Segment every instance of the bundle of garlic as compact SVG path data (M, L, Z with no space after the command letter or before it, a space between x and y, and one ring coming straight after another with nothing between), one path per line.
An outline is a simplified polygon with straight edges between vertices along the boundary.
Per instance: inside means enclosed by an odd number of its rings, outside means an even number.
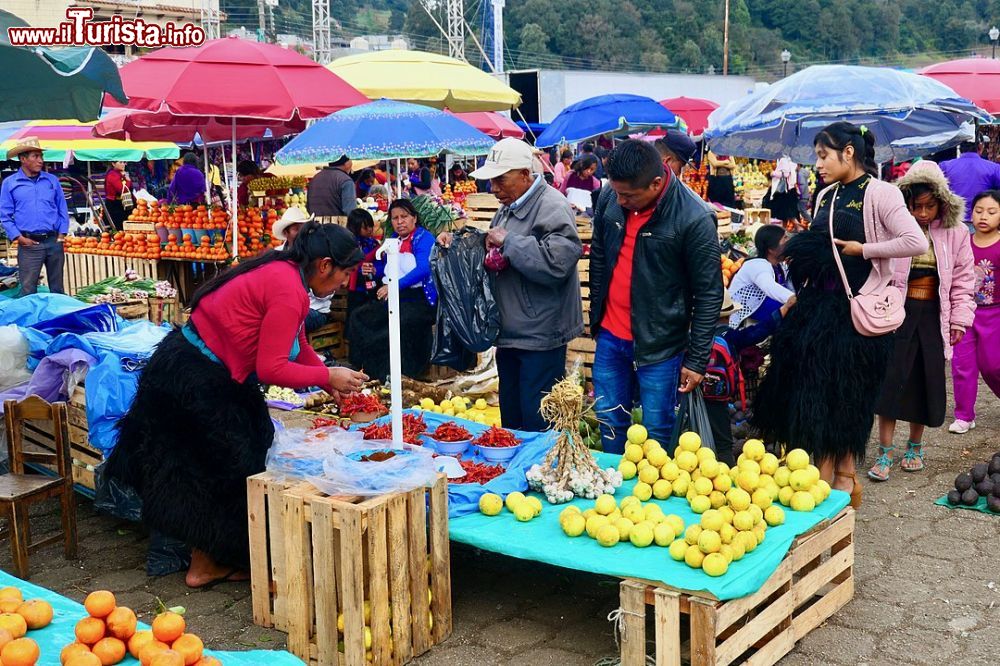
M530 487L545 494L548 501L554 504L569 502L575 496L592 499L606 493L613 494L623 481L621 473L613 468L601 469L580 436L578 424L587 408L584 404L583 391L576 373L560 381L541 401L541 414L558 434L557 440L540 465L533 465L526 474Z

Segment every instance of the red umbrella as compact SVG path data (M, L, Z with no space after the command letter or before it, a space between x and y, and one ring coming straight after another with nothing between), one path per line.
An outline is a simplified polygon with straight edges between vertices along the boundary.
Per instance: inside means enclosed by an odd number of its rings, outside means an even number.
M213 116L177 116L167 112L157 113L127 109L115 109L96 124L93 132L96 136L126 140L160 140L184 144L192 142L196 132L205 141L212 143L232 140L232 124L229 120L224 122ZM239 118L236 123L236 140L263 138L269 130L272 139L302 132L305 128L305 121L295 120L284 122Z
M663 106L684 120L691 135L696 136L702 135L708 125L708 117L719 105L707 99L682 97L667 99L658 102Z
M480 131L496 139L511 137L523 139L525 132L517 125L507 117L497 112L472 112L456 113L446 110L446 112L459 118Z
M991 114L1000 114L1000 60L976 57L948 61L929 66L919 71L919 73L934 79L948 86L960 96L968 99Z
M125 65L120 70L124 90L129 98L128 108L155 112L166 111L183 116L224 116L226 121L233 117L276 121L321 118L345 108L368 102L368 98L325 67L294 51L273 45L231 37L209 41L198 48L161 48ZM121 106L109 99L108 106Z

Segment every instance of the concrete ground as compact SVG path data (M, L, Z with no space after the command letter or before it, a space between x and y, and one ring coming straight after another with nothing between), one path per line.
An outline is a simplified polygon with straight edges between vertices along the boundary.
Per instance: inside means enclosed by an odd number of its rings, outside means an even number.
M942 664L949 663L981 664L995 662L996 627L1000 624L1000 570L997 566L1000 531L1000 517L936 507L931 503L949 489L956 475L1000 449L1000 402L984 389L980 395L979 427L964 437L933 430L927 439L927 470L913 475L894 470L890 483L865 483L865 503L858 515L856 542L856 597L847 607L799 643L780 663L784 665ZM415 661L422 666L503 665L592 666L617 652L608 613L618 607L618 581L454 546L452 553L454 632L447 641ZM89 500L79 499L80 559L65 562L56 546L31 555L32 581L80 601L93 589L115 590L121 604L132 607L148 622L159 598L168 606L186 606L188 624L211 648L236 650L284 648L284 634L252 625L249 584L228 582L209 591L189 591L181 574L151 579L145 575L146 536L140 526L96 515ZM37 536L56 524L56 509L41 506L32 525ZM0 566L11 571L9 550L0 543ZM905 432L898 432L896 442L905 442Z

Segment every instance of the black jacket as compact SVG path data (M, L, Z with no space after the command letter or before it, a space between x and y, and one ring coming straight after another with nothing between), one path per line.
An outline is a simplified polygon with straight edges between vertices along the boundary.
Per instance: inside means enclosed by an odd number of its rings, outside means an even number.
M715 211L678 179L672 177L651 218L639 231L634 248L631 287L631 321L636 365L647 365L663 361L686 351L683 366L697 373L704 374L713 341L713 332L718 321L723 299L723 288ZM590 259L591 333L595 338L600 330L610 283L625 235L626 212L619 205L614 191L607 185L600 195L595 215Z

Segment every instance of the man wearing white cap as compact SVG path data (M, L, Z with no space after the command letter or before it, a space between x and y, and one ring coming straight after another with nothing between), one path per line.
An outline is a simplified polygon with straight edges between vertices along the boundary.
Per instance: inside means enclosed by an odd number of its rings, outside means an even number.
M18 270L22 296L36 293L42 267L45 267L50 293L64 293L63 283L64 255L62 242L69 228L67 203L57 176L43 171L42 151L36 137L25 137L7 152L7 160L19 159L20 167L13 175L5 179L0 187L0 221L9 241L18 245Z
M496 143L482 166L469 175L475 179L490 181L492 191L502 205L494 217L487 235L487 267L496 272L493 290L501 315L501 330L496 342L501 416L504 427L532 431L542 431L548 426L539 414L540 400L565 373L567 343L583 332L582 308L577 263L582 253L582 245L577 233L574 214L567 200L535 171L536 159L532 148L521 140L506 138ZM450 244L450 235L443 233L438 242Z

